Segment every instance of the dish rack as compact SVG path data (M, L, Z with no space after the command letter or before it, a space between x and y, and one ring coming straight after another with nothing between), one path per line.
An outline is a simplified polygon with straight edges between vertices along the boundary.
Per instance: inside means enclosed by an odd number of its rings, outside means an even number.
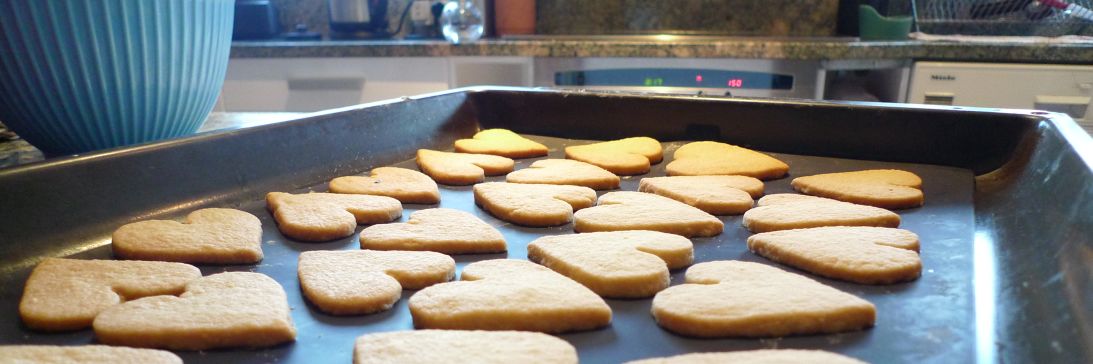
M932 34L996 35L1017 36L1032 36L1093 35L1093 0L911 0L912 8L916 21L916 31Z

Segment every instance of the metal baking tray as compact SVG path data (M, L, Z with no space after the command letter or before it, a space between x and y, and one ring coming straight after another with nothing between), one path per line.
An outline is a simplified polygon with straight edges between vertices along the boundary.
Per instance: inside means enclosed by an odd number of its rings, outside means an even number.
M322 249L358 249L356 236L325 243L301 243L286 239L277 230L261 199L268 191L321 191L330 178L363 173L382 165L411 166L417 148L450 149L455 139L468 137L481 128L503 127L528 135L551 146L551 157L561 157L563 145L633 136L649 136L665 142L666 158L687 140L719 140L769 152L789 163L791 176L766 183L766 193L788 192L791 177L826 172L889 167L908 169L924 177L925 207L899 211L906 227L922 236L923 277L913 282L884 286L868 286L815 278L876 303L878 311L876 328L850 333L765 339L693 339L672 334L657 327L649 313L651 299L609 300L615 319L606 329L559 335L576 346L584 363L606 363L689 352L767 348L813 348L839 352L871 362L1093 362L1093 140L1063 114L1026 111L856 103L718 98L503 88L468 88L329 111L285 123L196 135L192 137L60 159L0 171L0 321L0 344L81 344L95 341L90 330L60 334L35 333L23 326L16 311L24 282L34 264L45 257L110 258L109 234L123 223L150 218L178 218L199 207L230 206L252 212L263 220L265 260L258 265L201 266L205 275L226 270L256 271L269 275L284 285L299 333L295 343L259 350L220 350L179 353L188 362L349 362L355 337L370 332L413 329L406 302L411 290L389 311L366 316L336 317L320 313L301 298L295 268L299 251ZM511 248L507 254L455 256L459 267L485 258L526 258L526 244L537 236L571 232L573 227L527 228L506 224L474 206L469 187L442 187L442 206L471 211L504 232ZM739 216L726 216L726 232L716 237L694 239L697 261L737 259L774 264L747 251ZM640 176L624 178L623 190L635 190ZM406 205L403 220L413 211L431 206ZM663 175L663 162L646 176ZM671 276L675 285L682 281L682 269Z

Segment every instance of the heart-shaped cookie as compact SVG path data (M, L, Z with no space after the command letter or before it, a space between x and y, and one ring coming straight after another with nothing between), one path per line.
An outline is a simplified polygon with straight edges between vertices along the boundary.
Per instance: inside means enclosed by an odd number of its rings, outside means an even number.
M638 191L651 193L667 197L693 206L713 215L737 215L743 213L752 207L754 198L762 195L764 188L763 182L755 178L744 176L676 176L672 177L654 177L641 179Z
M498 259L475 262L464 267L460 281L439 284L428 287L413 295L408 301L415 328L482 330L511 330L556 333L594 329L608 325L611 320L611 309L602 299L586 287L545 267L523 260Z
M261 223L258 218L249 213L235 209L210 208L193 211L187 216L185 223L167 220L148 220L123 225L112 234L112 247L114 255L123 259L168 261L191 263L234 264L246 264L258 262L263 258L261 244L262 232Z
M758 201L758 207L749 210L743 215L742 224L750 231L756 233L780 230L797 229L828 226L859 226L898 227L900 223L899 215L881 208L844 202L825 198L794 194L774 194L765 196Z
M358 338L355 344L354 364L378 364L401 363L417 364L448 363L501 364L518 363L565 364L578 364L577 350L566 341L550 335L534 332L502 331L442 330L416 330L368 334Z
M434 204L439 203L440 197L437 184L428 176L420 172L404 168L390 167L381 167L371 170L371 177L359 176L347 176L335 178L329 182L329 190L334 193L374 195L392 197L403 203L420 204Z
M671 176L706 175L740 175L753 177L764 180L782 177L788 172L789 165L768 155L745 148L724 143L707 141L689 143L680 147L674 154L674 160L666 166L667 174Z
M373 225L362 230L360 234L360 245L362 249L387 250L430 251L451 254L492 253L507 251L506 241L499 231L470 213L448 208L434 208L415 212L410 215L408 222Z
M875 306L870 302L802 276L758 263L735 261L715 261L693 265L686 273L685 284L670 287L658 293L652 301L652 313L658 324L667 330L684 335L698 337L776 337L799 334L836 333L864 329L875 323Z
M173 295L181 293L188 282L202 277L200 271L195 266L179 263L134 261L82 260L53 258L47 258L36 266L27 280L19 307L19 312L24 323L32 329L46 331L64 331L77 330L89 327L96 316L105 309L127 300L156 295Z
M102 364L124 363L135 364L183 364L183 360L171 352L162 350L115 347L99 345L58 346L46 345L1 345L0 350L0 358L6 363L40 364L61 363Z
M615 174L594 165L574 160L562 159L546 159L536 161L526 168L509 173L506 177L506 181L513 183L570 185L583 186L599 190L619 188L620 178Z
M528 158L548 155L548 148L542 144L523 137L507 129L487 129L477 133L470 139L459 139L454 144L454 148L457 152L496 155L511 158Z
M653 358L628 362L624 364L711 364L722 363L789 364L794 363L839 364L867 364L864 362L844 355L818 350L776 349L765 349L745 351L694 353L661 358Z
M682 268L692 263L693 257L693 244L682 236L660 232L635 230L631 231L606 232L547 236L536 239L527 246L528 259L547 267L584 285L601 296L611 298L639 298L648 297L667 287L670 283L669 270Z
M598 166L618 175L636 175L646 173L650 170L651 164L659 163L663 158L662 147L657 140L647 137L633 137L628 138L591 144L565 147L565 153L567 158L589 163Z
M924 196L921 190L922 182L921 178L913 173L901 170L885 169L823 174L794 178L791 184L794 188L802 193L854 203L892 209L901 209L921 206L924 200Z
M319 193L291 194L280 192L271 192L267 194L267 207L272 212L281 232L288 237L303 241L327 241L352 235L358 224L370 224L390 222L400 217L402 212L402 204L394 198L382 196Z
M717 218L699 209L663 196L647 193L627 191L607 193L600 197L597 206L577 211L574 215L575 231L582 232L633 230L651 230L691 237L701 237L719 235L723 230L723 223Z
M596 192L590 188L580 186L489 182L477 184L473 187L476 204L500 219L520 225L531 226L554 226L569 223L573 218L573 211L592 206L596 200Z
M757 254L778 262L823 276L864 284L887 284L917 279L921 273L922 263L917 252L919 244L917 235L907 230L877 227L838 226L776 231L751 235L747 241L748 248Z
M401 296L403 289L419 289L433 284L450 281L455 275L455 262L450 256L434 252L361 250L357 251L308 251L300 254L298 262L298 275L303 295L313 304L326 313L337 315L354 315L371 313L389 309Z
M425 149L420 149L417 153L416 161L421 171L428 175L438 183L449 185L469 185L484 181L485 177L504 174L513 171L515 163L512 159L495 155L443 152Z
M228 272L207 276L189 283L181 296L154 296L128 302L108 308L96 317L93 324L97 341L111 345L162 348L177 350L201 350L232 347L266 347L295 340L296 332L291 319L286 294L278 283L266 275L248 272Z

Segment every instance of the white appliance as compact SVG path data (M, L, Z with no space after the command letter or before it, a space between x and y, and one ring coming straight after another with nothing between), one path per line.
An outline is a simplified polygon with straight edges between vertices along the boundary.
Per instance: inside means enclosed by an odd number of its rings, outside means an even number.
M962 106L1034 109L1066 113L1076 120L1088 131L1093 132L1093 65L1059 65L982 63L916 62L913 66L907 101L913 103Z

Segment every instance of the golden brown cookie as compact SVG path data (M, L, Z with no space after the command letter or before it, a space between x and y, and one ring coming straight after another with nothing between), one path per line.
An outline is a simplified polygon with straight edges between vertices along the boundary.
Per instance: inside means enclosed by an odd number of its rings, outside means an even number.
M566 157L598 166L618 175L635 175L647 173L650 169L651 164L659 163L663 158L662 146L657 140L647 137L633 137L618 140L575 146L569 146L565 148Z
M352 235L358 224L372 224L389 222L401 217L402 205L398 200L386 196L354 195L323 193L290 194L281 192L272 192L267 194L267 207L272 212L281 232L291 238L303 241L327 241Z
M147 297L110 307L96 317L93 326L97 340L105 344L138 347L164 348L174 350L201 350L234 347L267 347L295 340L296 332L291 319L286 294L278 283L266 275L248 272L228 272L207 276L189 283L181 296L161 296Z
M91 326L93 319L103 310L128 300L157 295L173 295L181 293L188 282L202 277L200 271L194 266L181 263L130 261L85 260L47 258L35 267L26 283L19 308L23 322L32 329L46 331L61 331L78 330Z
M499 231L472 214L458 210L445 208L435 208L417 211L411 214L408 222L373 225L362 230L360 234L360 245L362 249L387 250L431 251L449 254L493 253L507 251L506 241Z
M455 142L454 147L457 152L496 155L511 158L527 158L547 155L548 151L547 147L539 143L523 137L507 129L487 129L477 133L470 139L460 139Z
M779 178L785 175L789 168L787 164L768 155L745 148L724 143L707 141L689 143L680 147L674 154L674 160L666 166L667 174L671 176L716 175L740 175L753 177L764 180Z
M425 149L418 149L416 161L421 171L428 175L437 182L446 185L469 185L484 181L485 177L504 174L513 171L515 163L512 159L494 155L443 152Z
M489 182L477 184L473 187L475 203L499 219L525 226L554 226L569 223L573 218L573 211L592 206L596 200L596 192L590 188L579 186Z
M261 223L258 218L251 214L240 210L219 208L209 208L193 211L187 216L185 223L168 220L147 220L124 225L114 232L112 238L112 248L115 256L124 259L168 261L190 263L233 264L246 264L258 262L264 257L261 246L262 232Z
M334 178L329 184L329 190L333 193L374 195L392 197L403 203L418 204L435 204L440 202L440 196L437 184L428 176L420 172L408 169L395 167L381 167L371 170L371 177L359 176L347 176Z
M818 350L774 349L727 352L694 353L669 357L655 358L627 362L626 364L714 364L729 363L752 364L867 364L864 362L844 355Z
M763 183L756 178L744 176L676 176L672 177L654 177L641 179L638 191L652 193L671 198L695 207L714 215L736 215L744 213L753 206L753 199L762 195L764 188Z
M574 160L562 159L546 159L534 162L529 167L509 173L506 177L506 181L512 183L570 185L583 186L598 190L613 189L618 188L620 184L620 178L615 174L594 165Z
M38 345L0 345L0 362L4 363L39 364L63 364L68 363L91 364L181 364L184 362L178 356L170 352L161 350L113 347L101 345L60 346Z
M890 169L881 170L866 170L850 172L821 174L796 178L790 183L794 188L802 193L854 203L890 209L901 209L921 206L924 200L924 196L921 190L922 182L921 178L913 173L907 171Z
M683 236L653 231L634 230L630 231L606 232L547 236L536 239L527 246L528 259L547 267L582 284L601 296L611 298L639 298L650 297L670 284L669 270L689 266L693 259L693 244Z
M774 337L803 334L836 333L858 330L873 326L876 314L874 305L862 299L802 276L761 264L738 261L715 261L697 264L687 270L685 284L670 287L658 293L652 301L652 313L658 324L669 331L688 336L713 338L718 337Z
M634 230L653 230L690 237L701 237L719 235L723 229L723 223L717 218L692 206L655 194L628 191L609 192L600 197L597 206L577 211L574 215L574 231L583 232Z
M354 364L385 364L389 363L414 364L451 363L502 364L515 363L576 364L578 360L576 349L566 341L546 334L532 332L510 331L419 330L368 334L357 339L354 352Z
M889 284L917 279L921 275L922 264L917 252L919 244L917 235L910 231L892 228L839 226L775 231L752 235L747 239L748 249L771 260L823 276L864 284Z
M372 313L389 309L401 296L403 289L419 289L433 284L450 281L455 275L455 262L450 256L433 252L360 250L362 251L307 251L300 254L297 269L302 292L306 298L323 312L336 315L355 315Z
M524 260L497 259L475 262L463 268L461 281L438 284L422 289L408 300L415 328L432 329L503 330L533 331L553 333L589 330L609 325L611 319L611 309L602 299L589 289L570 279L549 269Z
M797 229L827 226L859 226L898 227L900 223L900 216L886 209L855 204L820 197L792 194L774 194L765 196L758 201L759 206L746 212L742 220L745 227L750 231L756 233L780 230Z

